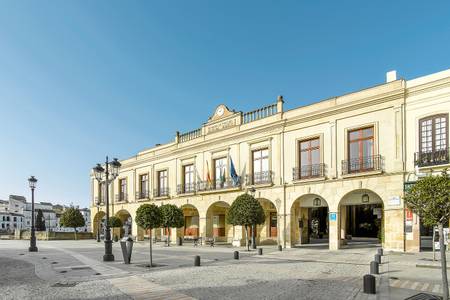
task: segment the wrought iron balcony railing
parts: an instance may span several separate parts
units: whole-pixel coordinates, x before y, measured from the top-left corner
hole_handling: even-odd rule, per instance
[[[142,191],[140,191],[136,192],[136,199],[146,199],[150,198],[149,192],[146,190]]]
[[[298,167],[293,168],[293,179],[296,180],[300,180],[313,178],[317,178],[324,177],[325,175],[325,164],[321,163],[322,164],[305,165]]]
[[[240,188],[241,186],[241,178],[239,177],[236,179],[230,178],[232,177],[228,177],[223,180],[203,181],[199,181],[197,184],[197,190],[201,192],[202,191],[210,191],[228,189],[236,188]]]
[[[268,184],[272,184],[273,182],[273,172],[271,171],[266,171],[262,172],[255,172],[251,174],[247,174],[246,177],[246,185],[253,185]]]
[[[450,150],[448,147],[447,149],[443,149],[439,150],[423,152],[416,152],[414,156],[415,165],[420,167],[433,166],[439,165],[446,164],[450,163]]]
[[[94,204],[97,205],[103,205],[105,201],[104,202],[104,197],[98,198],[100,197],[94,197]]]
[[[382,159],[381,155],[373,155],[375,156],[370,156],[355,158],[348,160],[342,160],[342,174],[344,175],[363,172],[376,171],[382,170]]]
[[[169,196],[169,188],[158,188],[154,190],[154,197],[165,197]]]
[[[124,202],[128,201],[128,194],[126,193],[120,193],[115,195],[115,200],[118,202]]]
[[[194,193],[196,190],[196,185],[195,183],[191,183],[189,184],[181,184],[177,185],[177,194],[181,194]]]

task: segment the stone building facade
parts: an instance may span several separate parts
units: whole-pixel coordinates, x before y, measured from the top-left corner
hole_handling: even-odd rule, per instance
[[[243,193],[252,193],[262,204],[266,213],[266,222],[256,228],[257,244],[278,244],[288,248],[307,244],[328,244],[329,249],[336,250],[364,240],[381,240],[385,249],[400,251],[418,251],[420,247],[420,219],[406,211],[403,202],[405,183],[411,183],[426,172],[434,172],[449,166],[448,117],[450,110],[450,70],[410,80],[397,79],[395,72],[388,72],[386,83],[290,110],[283,110],[284,99],[280,96],[275,103],[247,113],[231,110],[220,104],[209,119],[198,129],[184,133],[176,133],[173,142],[147,149],[128,159],[123,159],[119,175],[110,186],[110,213],[122,218],[127,224],[126,230],[141,240],[145,234],[134,222],[137,208],[144,203],[164,204],[171,203],[183,208],[186,227],[172,230],[171,238],[200,236],[240,246],[245,235],[242,228],[226,224],[227,210],[236,197]],[[104,188],[91,173],[92,225],[95,233],[105,213]],[[154,230],[157,236],[167,234],[160,230]]]

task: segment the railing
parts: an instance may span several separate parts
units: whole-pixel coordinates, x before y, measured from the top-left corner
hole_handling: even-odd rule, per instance
[[[248,123],[261,119],[271,116],[277,113],[277,104],[272,104],[267,106],[266,106],[256,110],[244,113],[243,116],[243,124]]]
[[[128,194],[126,193],[120,193],[115,195],[115,200],[118,202],[124,202],[128,201]]]
[[[344,175],[348,174],[365,172],[372,171],[377,171],[382,169],[382,159],[380,155],[376,155],[374,156],[370,156],[358,158],[354,158],[349,160],[342,160],[342,174]]]
[[[298,167],[293,168],[293,180],[298,180],[323,177],[325,176],[325,164],[321,163],[322,164],[305,165]]]
[[[420,167],[431,166],[446,164],[450,163],[450,149],[443,149],[441,150],[430,151],[424,152],[416,152],[414,156],[415,165]]]
[[[179,137],[179,142],[184,142],[195,139],[195,138],[200,137],[202,133],[202,129],[200,128],[184,133],[180,134]]]
[[[148,199],[150,196],[148,191],[140,191],[136,192],[136,199]]]
[[[255,172],[252,174],[247,174],[246,177],[246,185],[251,185],[268,184],[272,184],[273,182],[273,172],[271,171],[266,171],[262,172]]]
[[[223,180],[203,181],[199,181],[197,184],[197,190],[201,192],[204,191],[210,191],[228,189],[237,188],[241,187],[241,178],[239,177],[235,179],[228,177]]]
[[[160,189],[155,189],[154,192],[154,197],[165,197],[169,196],[169,188],[158,188]]]
[[[104,197],[101,197],[100,201],[98,196],[96,196],[95,198],[94,196],[94,201],[95,205],[103,205],[104,203]]]
[[[177,194],[181,194],[194,193],[196,190],[196,185],[193,183],[189,183],[191,184],[181,184],[177,185]]]

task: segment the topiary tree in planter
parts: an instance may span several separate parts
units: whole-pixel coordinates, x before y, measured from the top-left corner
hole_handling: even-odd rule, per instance
[[[153,267],[152,260],[152,229],[157,228],[161,226],[161,216],[160,209],[156,205],[152,204],[144,204],[137,208],[135,221],[137,225],[146,230],[150,232],[149,236],[150,252],[150,263],[149,267]]]
[[[231,206],[228,212],[227,218],[227,222],[235,226],[240,225],[245,227],[246,237],[246,241],[247,251],[249,251],[248,234],[248,227],[263,224],[265,221],[265,217],[264,210],[259,201],[249,194],[243,194],[238,196]],[[252,238],[253,244],[255,241],[255,229],[252,232]]]
[[[122,220],[119,218],[115,216],[111,216],[109,220],[109,226],[112,228],[119,228],[123,226]],[[116,242],[118,241],[118,237],[115,233],[114,237],[114,241]]]
[[[405,195],[404,199],[406,206],[420,217],[422,222],[427,226],[438,226],[441,263],[443,290],[443,299],[448,300],[449,296],[448,287],[446,253],[444,241],[444,234],[443,230],[444,224],[448,224],[450,216],[450,176],[445,169],[441,175],[436,176],[430,175],[419,179]]]
[[[175,205],[169,204],[165,204],[160,207],[161,217],[161,226],[167,230],[168,234],[167,242],[167,246],[171,245],[170,244],[170,228],[180,228],[184,226],[184,215],[182,209],[178,207]]]
[[[63,213],[60,220],[60,223],[62,227],[70,227],[74,229],[75,241],[77,238],[77,229],[75,228],[85,226],[85,221],[82,214],[81,213],[78,208],[73,207],[69,207],[71,208],[66,209]]]

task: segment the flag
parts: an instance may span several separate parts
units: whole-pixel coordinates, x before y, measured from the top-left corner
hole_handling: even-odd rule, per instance
[[[220,178],[221,186],[223,186],[225,182],[225,173],[226,169],[224,168],[223,170],[221,167],[220,172]]]
[[[213,184],[212,183],[211,177],[210,174],[209,166],[208,161],[206,161],[207,169],[207,174],[206,179],[209,185]]]
[[[235,169],[234,164],[232,158],[230,158],[230,175],[234,183],[234,185],[238,185],[239,183],[239,177]]]

